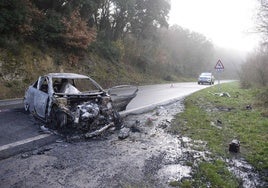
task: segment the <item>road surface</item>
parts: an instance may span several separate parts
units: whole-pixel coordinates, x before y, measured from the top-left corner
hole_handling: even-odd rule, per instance
[[[184,83],[164,84],[154,85],[140,86],[136,97],[131,101],[127,107],[127,110],[131,110],[140,108],[151,105],[160,104],[170,100],[177,99],[184,97],[204,88],[211,86],[209,85],[199,85],[195,82],[188,82]]]
[[[13,154],[34,148],[47,144],[50,141],[55,141],[56,137],[55,136],[53,140],[50,135],[45,136],[41,135],[38,131],[41,124],[32,118],[29,114],[25,113],[23,108],[18,108],[14,109],[0,109],[0,159],[5,158]],[[209,87],[209,85],[199,85],[195,82],[196,83],[185,83],[163,84],[156,85],[140,86],[136,97],[131,101],[127,107],[126,111],[120,112],[123,117],[126,115],[133,113],[140,113],[148,111],[153,109],[158,105],[163,105],[174,102],[179,99],[199,90]]]

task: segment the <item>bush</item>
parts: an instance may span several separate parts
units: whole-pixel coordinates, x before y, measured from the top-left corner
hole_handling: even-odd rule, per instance
[[[105,40],[106,41],[99,41],[93,42],[89,48],[90,51],[93,52],[94,52],[103,57],[106,59],[113,61],[118,61],[120,59],[121,55],[120,47],[119,49],[116,44],[117,43],[113,43],[109,41]]]
[[[164,78],[165,81],[176,81],[176,77],[173,75],[166,75]]]

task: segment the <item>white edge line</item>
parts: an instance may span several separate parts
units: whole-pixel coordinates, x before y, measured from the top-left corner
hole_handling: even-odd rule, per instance
[[[0,151],[1,151],[14,147],[21,145],[37,140],[48,137],[49,136],[51,135],[49,134],[44,134],[40,135],[33,137],[23,140],[12,143],[6,145],[0,146]]]

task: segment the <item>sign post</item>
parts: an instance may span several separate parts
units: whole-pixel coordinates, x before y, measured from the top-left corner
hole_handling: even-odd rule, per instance
[[[219,93],[221,89],[220,88],[220,76],[221,72],[225,71],[224,70],[224,66],[221,61],[222,60],[218,60],[215,66],[216,67],[214,67],[218,74],[218,79]]]

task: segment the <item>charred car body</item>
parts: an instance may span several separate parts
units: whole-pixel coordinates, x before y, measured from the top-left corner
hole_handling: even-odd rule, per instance
[[[92,132],[106,129],[112,126],[116,126],[120,124],[120,118],[117,110],[113,107],[116,103],[117,99],[112,101],[111,97],[98,83],[88,76],[71,73],[51,73],[46,75],[42,76],[27,89],[25,94],[24,101],[25,110],[31,112],[33,116],[45,122],[54,129],[63,128],[70,125],[79,129],[80,130],[84,130],[88,132]],[[125,108],[129,101],[136,96],[137,89],[128,98],[126,95],[125,105],[121,110]]]

